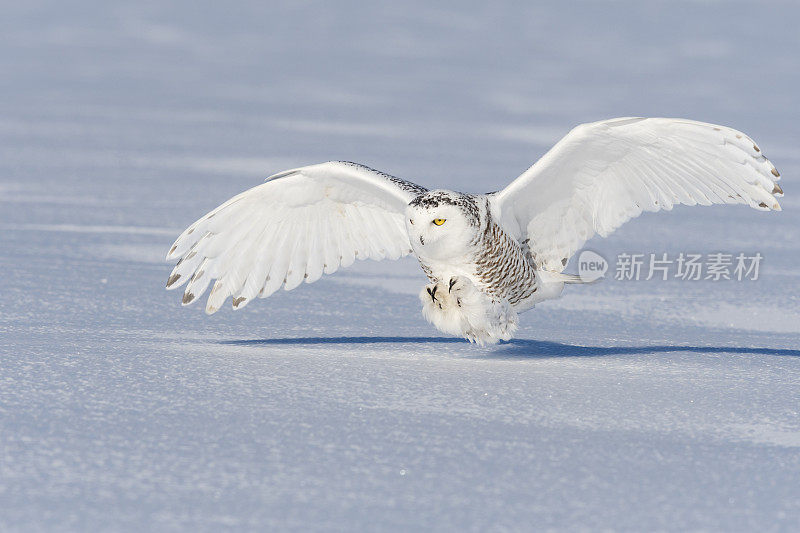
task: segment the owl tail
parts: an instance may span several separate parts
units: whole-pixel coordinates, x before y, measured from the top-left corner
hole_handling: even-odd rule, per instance
[[[598,280],[587,281],[583,279],[578,275],[559,273],[544,270],[540,270],[536,272],[544,283],[582,284],[590,284]]]

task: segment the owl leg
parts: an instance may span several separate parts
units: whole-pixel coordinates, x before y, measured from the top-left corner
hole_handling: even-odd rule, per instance
[[[461,276],[453,276],[447,282],[440,281],[425,286],[419,297],[424,307],[429,307],[434,310],[444,311],[452,307],[461,307],[463,302],[464,298],[470,295],[477,290],[469,279]]]
[[[478,289],[467,277],[455,276],[444,282],[442,281],[426,286],[420,294],[420,299],[423,305],[423,316],[442,332],[465,337],[472,342],[493,344],[502,339],[509,340],[518,326],[517,314],[505,299],[497,300]]]
[[[444,309],[452,304],[450,296],[445,283],[440,281],[425,286],[419,297],[424,307],[430,307],[434,309],[444,310]]]
[[[460,315],[458,312],[458,303],[448,290],[449,286],[447,282],[440,281],[425,286],[419,294],[419,298],[422,305],[422,313],[424,317],[438,329],[443,332],[459,336],[463,335]]]

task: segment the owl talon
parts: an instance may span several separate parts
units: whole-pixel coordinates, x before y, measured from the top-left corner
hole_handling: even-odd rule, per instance
[[[430,287],[426,287],[426,289],[431,298],[432,302],[436,302],[437,301],[435,296],[438,286],[439,285],[434,285],[432,289]],[[441,309],[441,304],[440,307]]]
[[[468,277],[456,275],[428,285],[419,294],[424,317],[441,331],[456,335],[461,335],[480,344],[496,342],[501,339],[510,339],[517,326],[517,316],[506,299],[494,300],[478,289]]]

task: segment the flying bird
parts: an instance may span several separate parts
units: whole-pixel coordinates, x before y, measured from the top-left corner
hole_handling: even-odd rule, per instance
[[[430,282],[419,292],[424,317],[441,331],[482,344],[511,339],[518,326],[518,313],[532,308],[536,303],[559,296],[565,284],[582,283],[579,277],[562,273],[571,257],[594,235],[607,236],[622,224],[645,211],[671,210],[674,205],[744,204],[759,210],[781,210],[775,196],[782,196],[778,172],[750,137],[728,127],[680,119],[656,118],[618,118],[578,125],[532,166],[502,190],[486,194],[468,194],[445,190],[432,190],[356,163],[337,161],[308,166],[274,174],[263,183],[232,198],[193,223],[177,239],[165,258],[179,261],[166,282],[169,290],[187,283],[182,300],[185,306],[197,300],[216,279],[206,303],[206,313],[215,313],[230,296],[234,310],[244,307],[256,297],[266,298],[282,287],[287,291],[353,264],[355,259],[396,259],[413,253]]]

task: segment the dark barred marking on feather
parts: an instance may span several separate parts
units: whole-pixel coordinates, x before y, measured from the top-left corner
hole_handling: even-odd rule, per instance
[[[419,262],[420,266],[425,274],[431,282],[435,282],[439,280],[434,276],[431,268],[425,263],[421,260],[419,260]]]
[[[338,161],[340,163],[364,170],[377,174],[382,177],[389,180],[403,190],[410,193],[417,195],[423,194],[429,190],[412,182],[409,182],[379,170],[377,170],[362,164],[349,161]]]
[[[419,207],[426,209],[438,207],[442,205],[451,205],[459,208],[472,226],[480,226],[480,208],[472,195],[442,191],[436,191],[423,194],[413,199],[409,204],[410,206]]]
[[[475,262],[478,277],[489,294],[497,298],[506,298],[510,304],[514,305],[529,298],[537,289],[538,282],[533,264],[526,256],[522,246],[508,235],[488,214],[485,230],[481,232],[476,246],[478,250]]]

